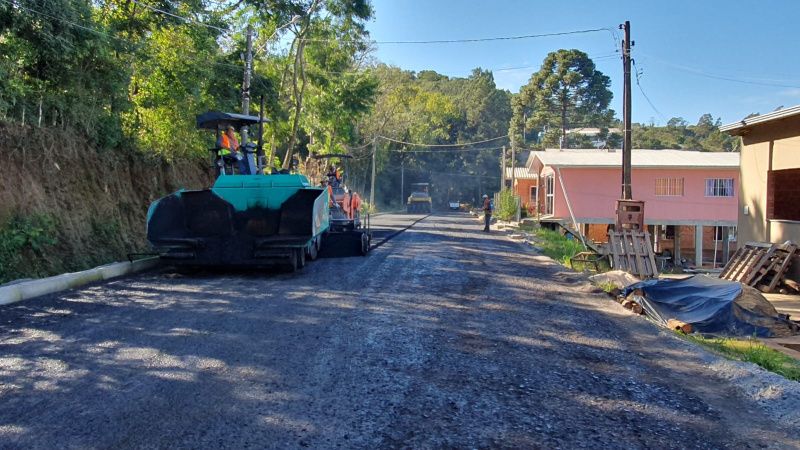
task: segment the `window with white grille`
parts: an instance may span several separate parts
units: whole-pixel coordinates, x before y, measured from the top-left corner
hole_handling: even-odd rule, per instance
[[[684,196],[684,178],[657,178],[655,181],[655,196]]]
[[[545,200],[545,214],[551,215],[554,214],[554,176],[551,174],[545,178],[546,191]]]
[[[734,180],[731,178],[714,178],[705,180],[705,197],[734,197]]]

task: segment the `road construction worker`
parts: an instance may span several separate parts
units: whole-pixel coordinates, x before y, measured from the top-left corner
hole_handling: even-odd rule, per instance
[[[484,213],[484,218],[485,226],[483,232],[490,232],[490,225],[492,213],[492,204],[490,199],[488,195],[484,194],[483,197],[483,205],[482,209]]]
[[[249,168],[245,159],[245,155],[239,150],[240,146],[235,134],[235,129],[233,126],[229,125],[224,133],[221,134],[217,144],[220,149],[218,154],[222,158],[227,156],[236,160],[240,174],[249,174]]]
[[[361,202],[360,196],[356,192],[352,191],[350,193],[350,205],[351,209],[352,217],[353,218],[359,217]]]
[[[345,193],[343,198],[342,205],[343,210],[348,218],[352,220],[353,218],[351,200],[351,192],[345,188]]]
[[[326,189],[327,189],[329,196],[329,204],[332,208],[337,206],[334,198],[332,189],[327,179],[323,179],[321,182],[321,186]]]

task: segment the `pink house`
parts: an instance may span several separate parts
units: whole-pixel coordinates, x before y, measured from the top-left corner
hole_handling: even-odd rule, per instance
[[[735,248],[739,183],[739,154],[674,150],[634,150],[632,154],[632,190],[634,200],[645,200],[645,222],[653,238],[656,252],[674,256],[677,261],[692,254],[695,266],[724,264],[731,248]],[[615,220],[615,201],[621,197],[621,151],[588,149],[552,150],[530,152],[527,164],[528,171],[539,176],[541,188],[536,209],[539,220],[545,223],[558,223],[575,228],[574,223],[584,235],[597,242],[605,242],[608,228]]]

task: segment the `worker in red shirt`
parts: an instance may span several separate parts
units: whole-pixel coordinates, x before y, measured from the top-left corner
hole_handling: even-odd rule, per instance
[[[483,197],[483,205],[482,209],[484,213],[484,219],[485,223],[484,232],[490,232],[490,225],[492,213],[492,203],[488,195],[484,194]]]

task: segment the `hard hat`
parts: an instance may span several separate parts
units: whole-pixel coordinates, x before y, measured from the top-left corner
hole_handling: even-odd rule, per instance
[[[484,193],[483,198],[488,198],[488,196],[489,195],[485,194]]]

